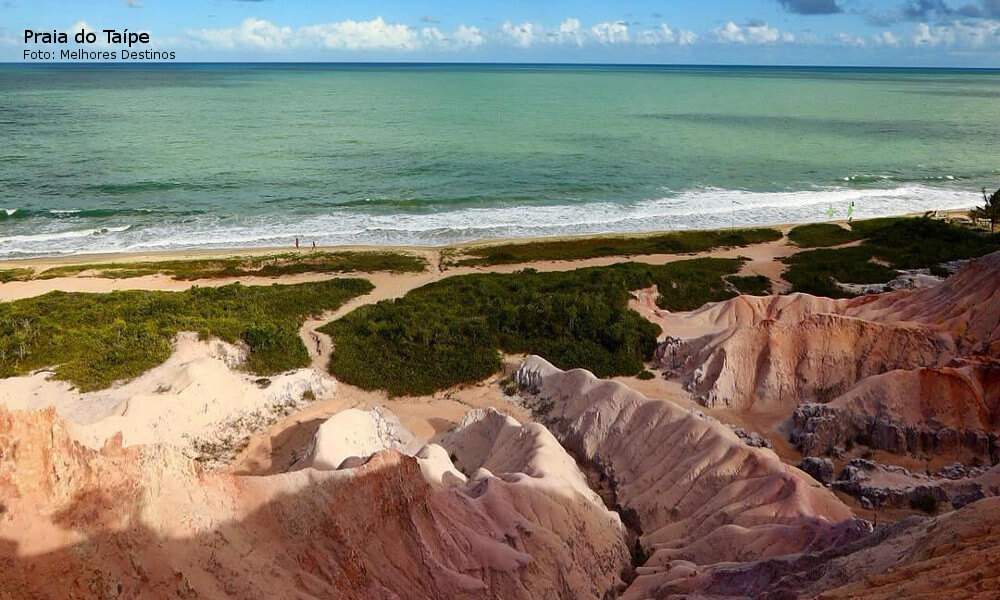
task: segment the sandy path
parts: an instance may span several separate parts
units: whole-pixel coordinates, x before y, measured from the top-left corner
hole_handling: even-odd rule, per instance
[[[403,296],[410,291],[440,278],[440,274],[436,271],[417,274],[394,274],[378,273],[365,276],[375,288],[368,294],[353,298],[334,311],[328,311],[317,317],[307,320],[300,329],[299,333],[310,354],[312,368],[325,372],[333,347],[331,337],[317,330],[318,328],[349,313],[362,306],[376,303],[383,300],[398,298]]]
[[[786,291],[790,285],[779,277],[785,266],[777,260],[798,250],[784,239],[747,247],[717,250],[692,254],[666,254],[631,256],[614,256],[572,261],[544,261],[484,267],[457,267],[442,271],[439,267],[441,251],[426,249],[419,252],[428,262],[430,270],[420,273],[355,273],[334,275],[317,273],[278,277],[246,277],[180,281],[165,275],[154,275],[125,279],[77,276],[0,284],[0,303],[38,296],[54,291],[92,293],[104,293],[121,290],[184,291],[196,286],[218,287],[238,282],[244,285],[290,284],[322,281],[337,278],[365,278],[375,286],[370,293],[350,300],[338,309],[307,320],[298,331],[309,353],[312,368],[324,372],[333,348],[330,337],[320,332],[318,328],[349,313],[362,306],[405,296],[411,290],[448,277],[474,273],[512,273],[529,267],[542,272],[553,272],[631,262],[659,265],[680,260],[703,257],[727,258],[748,257],[748,261],[739,273],[745,275],[765,275],[770,279],[776,292]]]
[[[124,279],[76,276],[43,280],[19,281],[0,284],[0,301],[4,302],[42,295],[52,291],[102,293],[120,290],[183,291],[195,286],[218,287],[238,282],[245,285],[261,285],[305,283],[338,278],[367,278],[376,288],[372,293],[349,302],[337,312],[335,319],[360,306],[386,299],[401,297],[414,288],[448,277],[473,273],[511,273],[530,268],[543,272],[564,271],[587,267],[606,266],[627,262],[635,262],[656,265],[702,257],[727,258],[745,257],[750,259],[740,274],[764,274],[778,285],[788,285],[779,278],[784,265],[775,260],[799,250],[784,239],[740,248],[734,248],[687,254],[664,254],[602,257],[590,259],[562,261],[540,261],[506,265],[475,267],[454,267],[442,271],[438,267],[440,252],[429,249],[423,253],[430,265],[429,270],[421,273],[362,273],[332,274],[312,273],[280,277],[241,277],[179,281],[164,275],[153,275]]]

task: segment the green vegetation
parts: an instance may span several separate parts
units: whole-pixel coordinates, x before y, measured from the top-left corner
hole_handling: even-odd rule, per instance
[[[988,224],[991,233],[995,231],[996,226],[1000,221],[1000,189],[988,195],[985,187],[982,192],[984,203],[983,207],[977,207],[969,211],[969,217],[975,222],[984,222]]]
[[[29,268],[13,268],[9,269],[0,269],[0,283],[6,283],[16,281],[26,281],[31,280],[34,274],[34,270]]]
[[[941,220],[922,217],[921,218],[883,219],[856,222],[854,228],[867,238],[862,245],[871,248],[874,257],[890,263],[893,268],[902,269],[928,268],[948,261],[978,257],[1000,249],[1000,237],[985,235],[973,229]]]
[[[840,249],[819,249],[798,253],[783,260],[791,266],[782,276],[793,285],[793,291],[834,298],[848,297],[852,295],[838,286],[836,282],[862,284],[887,283],[897,276],[896,271],[884,265],[871,262],[872,254],[870,248],[859,246]]]
[[[922,217],[918,218],[889,218],[858,221],[852,224],[852,230],[864,239],[861,245],[836,249],[818,249],[797,253],[783,260],[791,266],[782,276],[794,286],[792,290],[830,297],[846,297],[851,295],[835,283],[866,284],[887,283],[899,274],[896,269],[926,268],[941,272],[940,264],[950,261],[978,257],[1000,249],[1000,236],[983,234],[972,229],[941,220]]]
[[[656,266],[632,263],[562,272],[540,273],[530,269],[511,274],[479,274],[451,277],[411,291],[403,299],[383,301],[360,309],[320,329],[332,336],[336,346],[329,370],[342,381],[368,389],[384,389],[393,395],[415,395],[429,393],[463,383],[479,381],[500,369],[501,353],[538,353],[561,368],[585,367],[600,377],[637,374],[653,353],[659,328],[628,308],[630,291],[656,284],[661,292],[658,304],[672,310],[690,309],[735,295],[722,278],[739,270],[742,260],[702,258]]]
[[[339,307],[345,301],[371,291],[372,285],[363,279],[339,279],[298,285],[246,286],[235,284],[217,288],[196,288],[183,292],[124,291],[102,294],[52,292],[43,296],[0,304],[0,377],[24,375],[41,368],[54,368],[57,378],[70,381],[84,391],[104,388],[119,380],[130,379],[163,362],[170,355],[172,338],[180,331],[193,331],[232,342],[245,342],[250,350],[246,368],[255,373],[269,375],[309,364],[308,354],[297,333],[306,317]]]
[[[636,378],[640,380],[651,380],[656,378],[655,374],[649,371],[644,369],[637,374]]]
[[[725,278],[739,293],[749,295],[764,296],[770,294],[772,288],[770,280],[766,277],[761,275],[743,276],[732,275]]]
[[[577,260],[611,256],[688,253],[705,251],[725,247],[740,247],[780,239],[783,235],[775,229],[751,229],[702,231],[683,231],[640,237],[602,237],[496,245],[456,250],[442,262],[447,266],[481,266],[522,263],[549,260]],[[454,256],[458,252],[463,256]]]
[[[305,273],[336,273],[384,271],[395,272],[420,272],[426,269],[426,262],[422,257],[402,253],[378,251],[354,252],[319,252],[310,252],[200,259],[70,265],[51,268],[39,274],[36,278],[45,279],[71,276],[90,271],[107,278],[128,278],[156,274],[168,275],[178,280],[190,280],[253,276],[274,277]]]
[[[788,233],[788,239],[798,246],[804,248],[811,248],[837,246],[861,239],[860,234],[836,224],[826,223],[817,223],[797,226]]]

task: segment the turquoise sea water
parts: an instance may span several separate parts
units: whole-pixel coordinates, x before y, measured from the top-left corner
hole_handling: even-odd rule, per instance
[[[440,244],[471,239],[822,221],[831,202],[841,219],[852,200],[858,217],[971,206],[982,186],[1000,186],[1000,71],[687,67],[367,65],[284,65],[52,66],[0,65],[0,252],[0,256],[290,244],[295,236],[322,244]]]

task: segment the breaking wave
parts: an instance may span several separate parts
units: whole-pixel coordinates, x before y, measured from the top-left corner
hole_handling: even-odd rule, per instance
[[[886,189],[843,186],[809,190],[765,192],[714,188],[702,188],[665,193],[663,197],[630,202],[571,202],[536,204],[467,205],[431,211],[370,211],[361,206],[334,206],[311,214],[272,212],[255,216],[225,215],[193,212],[189,218],[175,219],[145,210],[106,209],[23,212],[13,208],[1,212],[21,224],[0,239],[0,256],[15,257],[38,255],[125,252],[184,249],[284,246],[293,244],[296,237],[324,245],[442,245],[470,240],[751,226],[825,221],[832,206],[836,218],[846,218],[847,207],[853,202],[857,219],[938,210],[967,208],[978,202],[978,194],[968,190],[910,184]]]

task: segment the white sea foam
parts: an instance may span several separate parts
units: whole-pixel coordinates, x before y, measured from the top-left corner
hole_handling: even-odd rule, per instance
[[[67,254],[106,252],[136,252],[158,250],[292,245],[296,236],[307,243],[314,240],[320,244],[441,245],[468,240],[704,228],[717,228],[825,221],[831,204],[838,219],[846,218],[848,205],[853,202],[857,219],[917,212],[966,208],[980,201],[973,191],[913,184],[887,189],[861,189],[846,187],[780,192],[763,192],[710,188],[701,188],[674,193],[662,198],[626,203],[611,202],[466,208],[429,213],[403,212],[388,215],[357,207],[331,210],[328,214],[294,217],[278,213],[229,220],[207,215],[180,223],[158,223],[150,225],[46,231],[0,238],[0,255]]]
[[[34,234],[15,235],[6,237],[0,237],[0,250],[6,246],[15,245],[21,243],[33,244],[37,243],[56,242],[63,240],[69,240],[121,233],[125,232],[131,229],[131,225],[124,226],[95,228],[83,230],[74,230],[50,232]],[[19,248],[13,248],[14,251]]]

